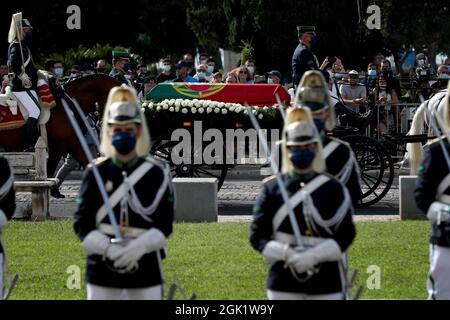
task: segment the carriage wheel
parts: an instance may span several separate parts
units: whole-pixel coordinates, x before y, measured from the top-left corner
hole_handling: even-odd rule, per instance
[[[340,138],[350,144],[355,154],[355,155],[360,168],[361,178],[361,183],[362,195],[358,202],[358,207],[367,207],[377,202],[383,198],[389,190],[392,184],[394,176],[394,166],[393,161],[389,153],[384,146],[374,139],[366,136],[358,135],[351,135]]]
[[[228,168],[226,164],[196,164],[192,163],[188,164],[183,163],[179,164],[174,163],[171,156],[173,148],[180,142],[176,141],[173,141],[163,138],[159,138],[153,145],[151,149],[151,154],[157,158],[166,161],[170,166],[171,172],[173,177],[185,177],[208,178],[218,178],[218,191],[222,186],[227,174]],[[193,155],[196,150],[192,150]]]

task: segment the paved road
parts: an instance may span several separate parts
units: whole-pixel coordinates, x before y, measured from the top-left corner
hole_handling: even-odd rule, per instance
[[[264,177],[259,175],[259,171],[252,168],[247,168],[244,170],[230,172],[228,178],[225,182],[218,195],[219,213],[224,220],[236,219],[239,215],[242,219],[251,214],[252,207],[260,191],[261,182]],[[76,208],[76,198],[78,193],[80,182],[80,173],[76,172],[69,177],[77,180],[71,180],[65,181],[62,187],[61,192],[66,195],[66,199],[57,199],[51,198],[50,203],[50,211],[52,216],[59,217],[64,217],[71,216]],[[368,208],[360,208],[356,210],[355,215],[370,215],[382,217],[383,215],[387,219],[395,218],[399,215],[398,188],[398,179],[395,179],[392,187],[387,195],[379,202]],[[19,210],[18,216],[24,215],[31,202],[31,194],[19,193],[17,199]]]

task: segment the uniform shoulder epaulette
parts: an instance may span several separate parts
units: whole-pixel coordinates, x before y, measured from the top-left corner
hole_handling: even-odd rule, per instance
[[[108,157],[106,157],[102,156],[104,157],[99,157],[94,159],[93,162],[96,165],[98,165],[104,162],[108,159],[110,158]],[[92,167],[92,163],[89,163],[88,166],[89,168]]]
[[[276,175],[272,175],[270,176],[269,176],[263,179],[262,182],[265,183],[274,179],[275,177],[276,179]]]

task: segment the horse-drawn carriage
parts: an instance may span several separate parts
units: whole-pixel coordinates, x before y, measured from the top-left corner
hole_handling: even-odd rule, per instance
[[[207,139],[202,139],[204,131],[215,130],[217,134],[226,137],[240,129],[246,133],[252,126],[243,106],[247,102],[259,120],[262,129],[267,130],[267,137],[272,147],[280,138],[283,122],[279,109],[279,102],[285,105],[290,105],[290,97],[281,85],[209,84],[179,84],[174,83],[159,85],[149,93],[143,105],[148,121],[154,144],[152,150],[153,154],[170,162],[174,176],[191,177],[211,176],[217,178],[221,187],[229,168],[246,162],[236,156],[236,147],[245,148],[247,155],[250,152],[251,134],[244,135],[249,141],[222,141],[222,150],[215,150],[216,154],[226,155],[221,158],[233,161],[220,161],[208,164],[201,161],[194,161],[216,140],[207,134]],[[343,108],[337,113],[345,119],[346,125],[338,127],[330,134],[349,142],[353,149],[360,167],[363,193],[359,202],[360,206],[368,206],[377,202],[390,190],[394,177],[394,163],[388,151],[379,141],[365,135],[364,131],[372,114],[357,118],[350,110]],[[183,162],[176,147],[180,145],[181,127],[194,138],[185,144],[191,147],[183,149],[190,154]],[[265,154],[256,159],[247,158],[253,164],[260,164],[269,159]],[[172,157],[178,157],[180,161],[174,161]],[[244,147],[236,145],[244,142]],[[201,129],[197,124],[201,123]]]

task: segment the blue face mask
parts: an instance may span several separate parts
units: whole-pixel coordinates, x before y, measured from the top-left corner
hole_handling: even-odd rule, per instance
[[[450,79],[450,75],[448,74],[443,74],[439,75],[438,79],[442,80],[446,80]]]
[[[325,130],[325,121],[324,121],[320,119],[313,119],[314,121],[314,123],[319,133],[320,132],[324,132]]]
[[[292,150],[291,152],[290,159],[292,163],[296,168],[301,169],[305,169],[309,167],[312,163],[315,157],[315,153],[311,150],[308,148],[304,148],[306,149],[302,149]]]
[[[213,73],[214,69],[214,66],[208,66],[207,69],[208,69],[208,73],[211,73],[209,74]]]
[[[268,84],[273,84],[273,79],[272,78],[268,78],[267,81]]]
[[[368,71],[368,76],[371,77],[376,77],[377,75],[377,74],[376,70],[372,69]]]
[[[203,71],[197,73],[199,79],[204,79],[206,75],[205,72],[201,72]]]
[[[55,68],[54,69],[54,74],[58,76],[59,76],[63,75],[64,69],[65,68],[59,67]]]
[[[124,132],[115,133],[112,137],[112,144],[115,148],[116,150],[119,154],[126,155],[133,151],[136,145],[136,137],[135,135],[128,132],[122,131]]]
[[[342,73],[337,72],[334,74],[334,78],[337,79],[342,79],[343,75]]]

